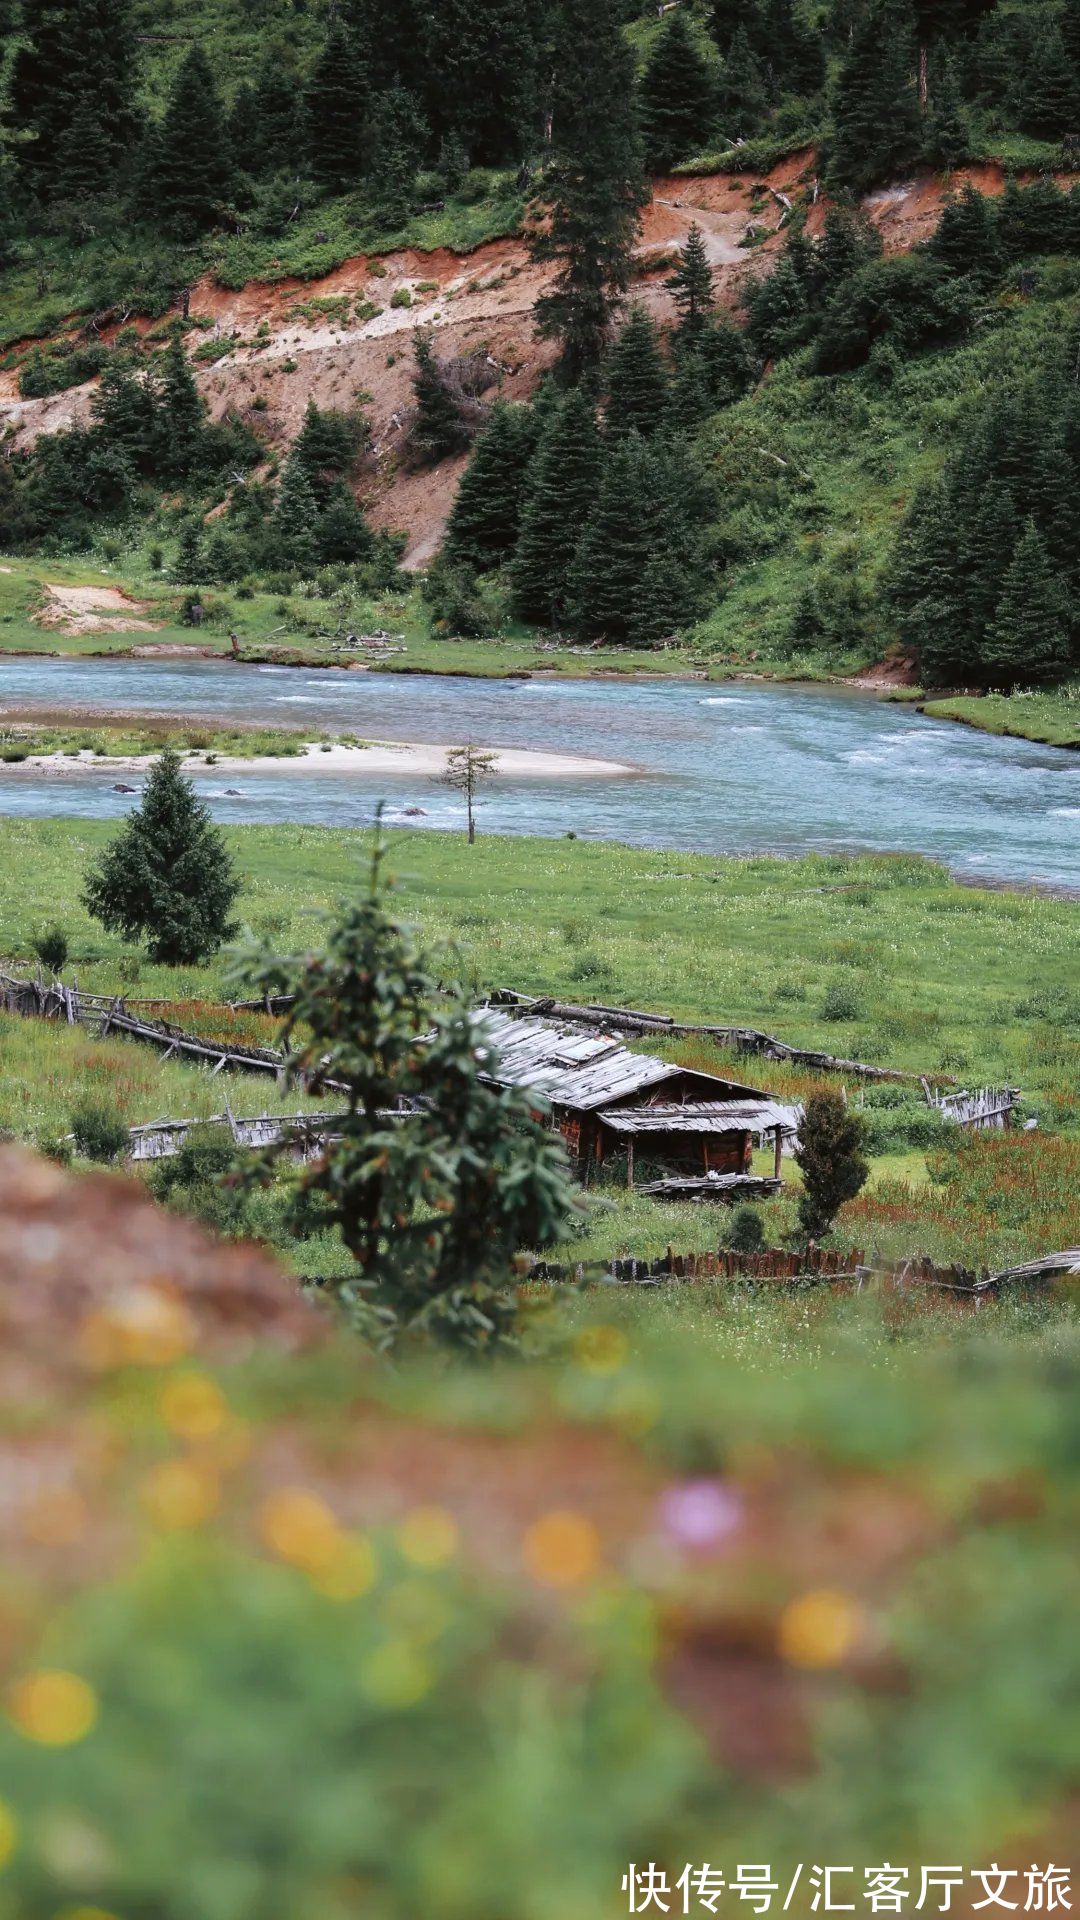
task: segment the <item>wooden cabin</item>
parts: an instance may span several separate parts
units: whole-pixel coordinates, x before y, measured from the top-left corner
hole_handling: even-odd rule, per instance
[[[782,1140],[797,1133],[799,1112],[740,1082],[690,1069],[627,1048],[611,1036],[535,1016],[488,1007],[483,1024],[492,1044],[492,1080],[499,1085],[533,1087],[550,1102],[553,1116],[584,1178],[617,1153],[627,1153],[629,1183],[633,1185],[635,1156],[656,1161],[684,1174],[741,1174],[749,1171],[755,1138],[773,1140],[777,1177]]]

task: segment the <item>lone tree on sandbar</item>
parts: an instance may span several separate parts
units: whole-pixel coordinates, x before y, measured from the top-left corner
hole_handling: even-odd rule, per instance
[[[445,770],[440,777],[440,783],[461,794],[466,803],[469,845],[474,844],[476,836],[474,808],[477,794],[482,784],[498,774],[498,756],[470,744],[450,749],[447,754]]]
[[[193,963],[208,957],[237,931],[229,916],[240,887],[228,849],[205,804],[197,798],[192,782],[182,774],[180,755],[167,748],[151,770],[142,802],[87,877],[82,900],[90,913],[109,930],[134,940],[145,938],[150,960],[170,964]]]

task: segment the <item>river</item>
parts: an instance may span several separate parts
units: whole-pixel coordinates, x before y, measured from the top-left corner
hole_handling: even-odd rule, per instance
[[[8,657],[0,664],[0,698],[12,706],[45,705],[85,711],[151,712],[310,729],[312,734],[354,732],[365,738],[545,749],[630,764],[633,774],[591,778],[498,780],[484,792],[479,812],[480,831],[578,836],[721,853],[914,850],[936,858],[965,879],[1080,888],[1080,759],[1067,751],[985,735],[846,688],[756,683],[500,680],[240,666],[217,660],[57,660]],[[358,827],[384,799],[391,822],[420,807],[426,827],[461,827],[461,802],[427,776],[328,772],[315,760],[227,773],[212,767],[194,776],[217,818],[230,822],[288,821]],[[21,817],[122,815],[135,801],[116,792],[116,769],[82,767],[59,776],[0,766],[0,812]]]

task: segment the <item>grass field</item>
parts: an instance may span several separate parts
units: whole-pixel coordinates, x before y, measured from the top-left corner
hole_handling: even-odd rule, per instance
[[[392,838],[401,909],[433,940],[454,944],[457,970],[476,985],[627,1004],[766,1029],[793,1043],[966,1085],[1018,1085],[1041,1129],[950,1156],[911,1150],[899,1138],[876,1153],[871,1186],[840,1223],[849,1244],[978,1264],[1003,1264],[1076,1241],[1080,1057],[1075,951],[1079,908],[1070,902],[960,888],[940,869],[916,857],[722,860],[585,843],[482,839],[471,850],[459,836],[416,833]],[[154,966],[89,920],[79,900],[82,873],[113,830],[104,824],[59,821],[0,824],[0,921],[6,953],[27,960],[35,932],[59,921],[71,942],[67,974],[90,988],[190,1003],[222,998],[228,961],[179,970]],[[237,910],[250,930],[291,951],[318,935],[319,916],[365,877],[366,836],[285,826],[227,830],[246,884]],[[613,1190],[568,1259],[716,1246],[728,1216],[686,1207],[661,1209]],[[220,1111],[220,1084],[122,1047],[128,1123],[166,1113]],[[86,1085],[108,1078],[108,1062],[76,1036],[49,1033],[50,1062],[31,1118],[56,1129]],[[728,1073],[793,1100],[806,1097],[815,1076],[780,1064],[739,1058],[707,1042],[683,1040],[663,1049],[701,1070]],[[38,1043],[24,1025],[0,1043],[0,1116],[18,1128]],[[791,1196],[768,1211],[768,1232],[775,1241],[795,1224]],[[853,1079],[848,1092],[880,1126],[890,1120]],[[182,1022],[212,1033],[216,1016],[205,1004]],[[327,1270],[333,1249],[315,1247],[305,1258],[306,1271]],[[258,1112],[267,1104],[265,1086],[249,1091]]]

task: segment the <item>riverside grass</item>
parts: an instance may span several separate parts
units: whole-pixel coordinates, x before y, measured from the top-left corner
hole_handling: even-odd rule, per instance
[[[1080,1098],[1080,1005],[1075,958],[1080,907],[1070,901],[961,888],[940,868],[916,856],[723,859],[586,842],[483,838],[471,849],[459,834],[395,833],[389,837],[399,908],[430,940],[453,943],[457,968],[480,990],[508,984],[528,992],[631,1005],[766,1029],[795,1044],[974,1085],[1017,1084],[1041,1130],[953,1156],[893,1153],[874,1160],[871,1187],[839,1223],[845,1243],[897,1256],[926,1252],[937,1260],[1002,1266],[1076,1241]],[[6,955],[27,960],[40,927],[60,921],[72,947],[66,972],[91,989],[169,1000],[178,1023],[212,1034],[225,987],[226,955],[203,967],[157,967],[91,922],[79,900],[83,872],[115,829],[105,822],[0,822],[0,923]],[[38,1077],[46,1089],[31,1117],[52,1131],[107,1078],[122,1046],[127,1121],[219,1111],[223,1088],[196,1069],[167,1066],[121,1041],[90,1050],[83,1038],[23,1022],[0,1030],[0,1122],[26,1134],[25,1089]],[[320,917],[366,879],[371,836],[314,827],[270,826],[224,830],[244,882],[238,915],[254,933],[289,951],[319,937]],[[585,1235],[557,1257],[590,1260],[716,1246],[730,1218],[723,1209],[655,1206],[611,1189]],[[796,1098],[806,1097],[816,1077],[781,1063],[742,1058],[702,1040],[658,1043],[671,1057]],[[765,1211],[767,1233],[775,1241],[794,1228],[794,1193]],[[303,1250],[303,1271],[332,1272],[341,1249],[319,1242]],[[269,1092],[264,1081],[228,1092],[234,1110],[263,1111]],[[274,1029],[259,1016],[244,1015],[242,1037],[266,1041]],[[825,1017],[838,1004],[849,1010],[844,1020]],[[785,1181],[797,1187],[797,1171],[786,1161]]]

